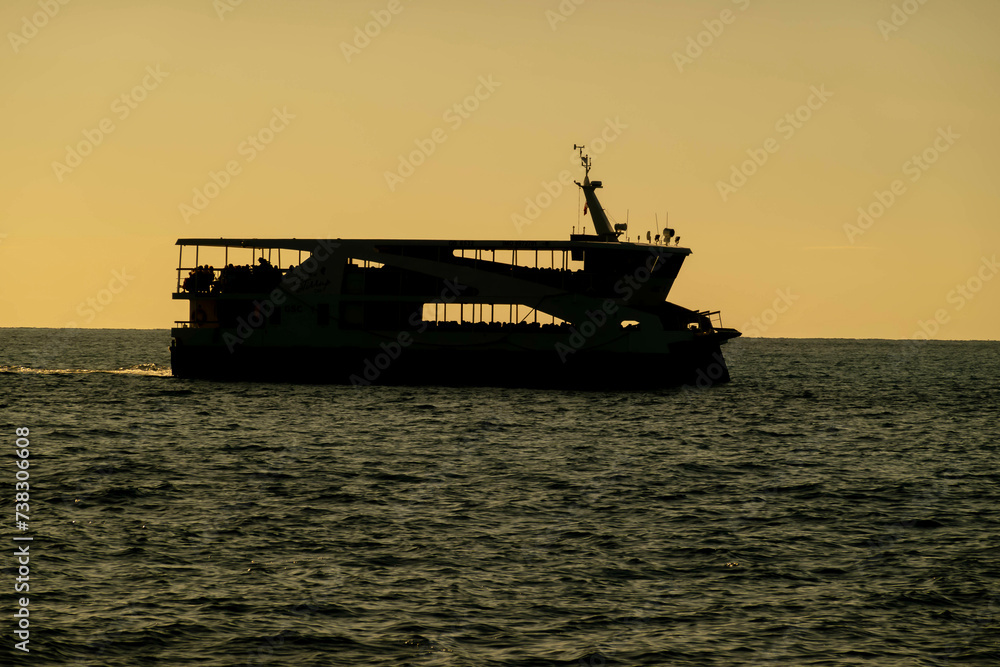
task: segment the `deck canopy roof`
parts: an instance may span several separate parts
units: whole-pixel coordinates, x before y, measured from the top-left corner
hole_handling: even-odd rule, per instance
[[[322,245],[338,244],[346,249],[353,247],[404,246],[422,247],[435,246],[459,249],[504,250],[518,249],[529,250],[563,250],[595,248],[626,251],[651,250],[688,255],[692,253],[690,248],[647,243],[609,242],[601,241],[595,236],[574,235],[570,240],[456,240],[410,239],[300,239],[190,238],[178,239],[176,245],[187,246],[285,249],[310,252]]]

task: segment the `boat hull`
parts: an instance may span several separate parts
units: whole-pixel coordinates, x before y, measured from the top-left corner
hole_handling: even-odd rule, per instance
[[[232,351],[212,346],[175,346],[171,348],[172,372],[176,377],[231,381],[267,381],[370,385],[430,385],[594,389],[651,389],[686,385],[702,388],[729,381],[729,373],[718,341],[710,339],[673,343],[668,352],[655,353],[582,350],[561,357],[553,351],[519,350],[422,349],[387,346],[380,348],[238,347]]]

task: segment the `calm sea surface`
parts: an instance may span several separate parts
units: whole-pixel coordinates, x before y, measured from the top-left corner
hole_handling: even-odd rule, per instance
[[[228,384],[170,378],[167,332],[0,329],[0,418],[6,444],[0,484],[4,520],[0,608],[0,665],[576,665],[1000,665],[1000,343],[737,339],[725,346],[734,382],[711,390],[635,393]],[[31,428],[29,531],[14,528],[14,431]],[[30,593],[13,593],[17,575],[14,536],[30,536]],[[14,650],[17,597],[30,597],[30,654]]]

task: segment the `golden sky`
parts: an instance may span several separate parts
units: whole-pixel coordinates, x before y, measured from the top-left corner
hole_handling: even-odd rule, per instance
[[[925,328],[941,339],[1000,339],[1000,199],[997,194],[1000,148],[1000,4],[994,0],[714,0],[468,0],[5,0],[0,6],[4,43],[0,48],[0,325],[168,328],[187,306],[172,301],[179,237],[566,239],[578,217],[576,186],[534,210],[564,169],[581,178],[572,145],[588,144],[605,207],[636,236],[668,221],[692,250],[670,299],[692,309],[722,309],[724,323],[761,336],[908,338]]]

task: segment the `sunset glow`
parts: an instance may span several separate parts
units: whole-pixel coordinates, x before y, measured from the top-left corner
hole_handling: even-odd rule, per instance
[[[571,0],[450,3],[428,0],[242,0],[10,0],[0,10],[5,42],[0,62],[3,118],[0,170],[0,303],[5,327],[169,328],[187,305],[174,302],[178,237],[290,238],[566,239],[574,226],[591,226],[573,181],[583,178],[574,144],[587,145],[608,213],[635,238],[669,224],[692,250],[669,298],[684,306],[721,310],[724,323],[751,336],[786,337],[997,339],[1000,328],[1000,234],[998,90],[1000,5],[990,0],[806,3],[788,0],[642,1]]]

